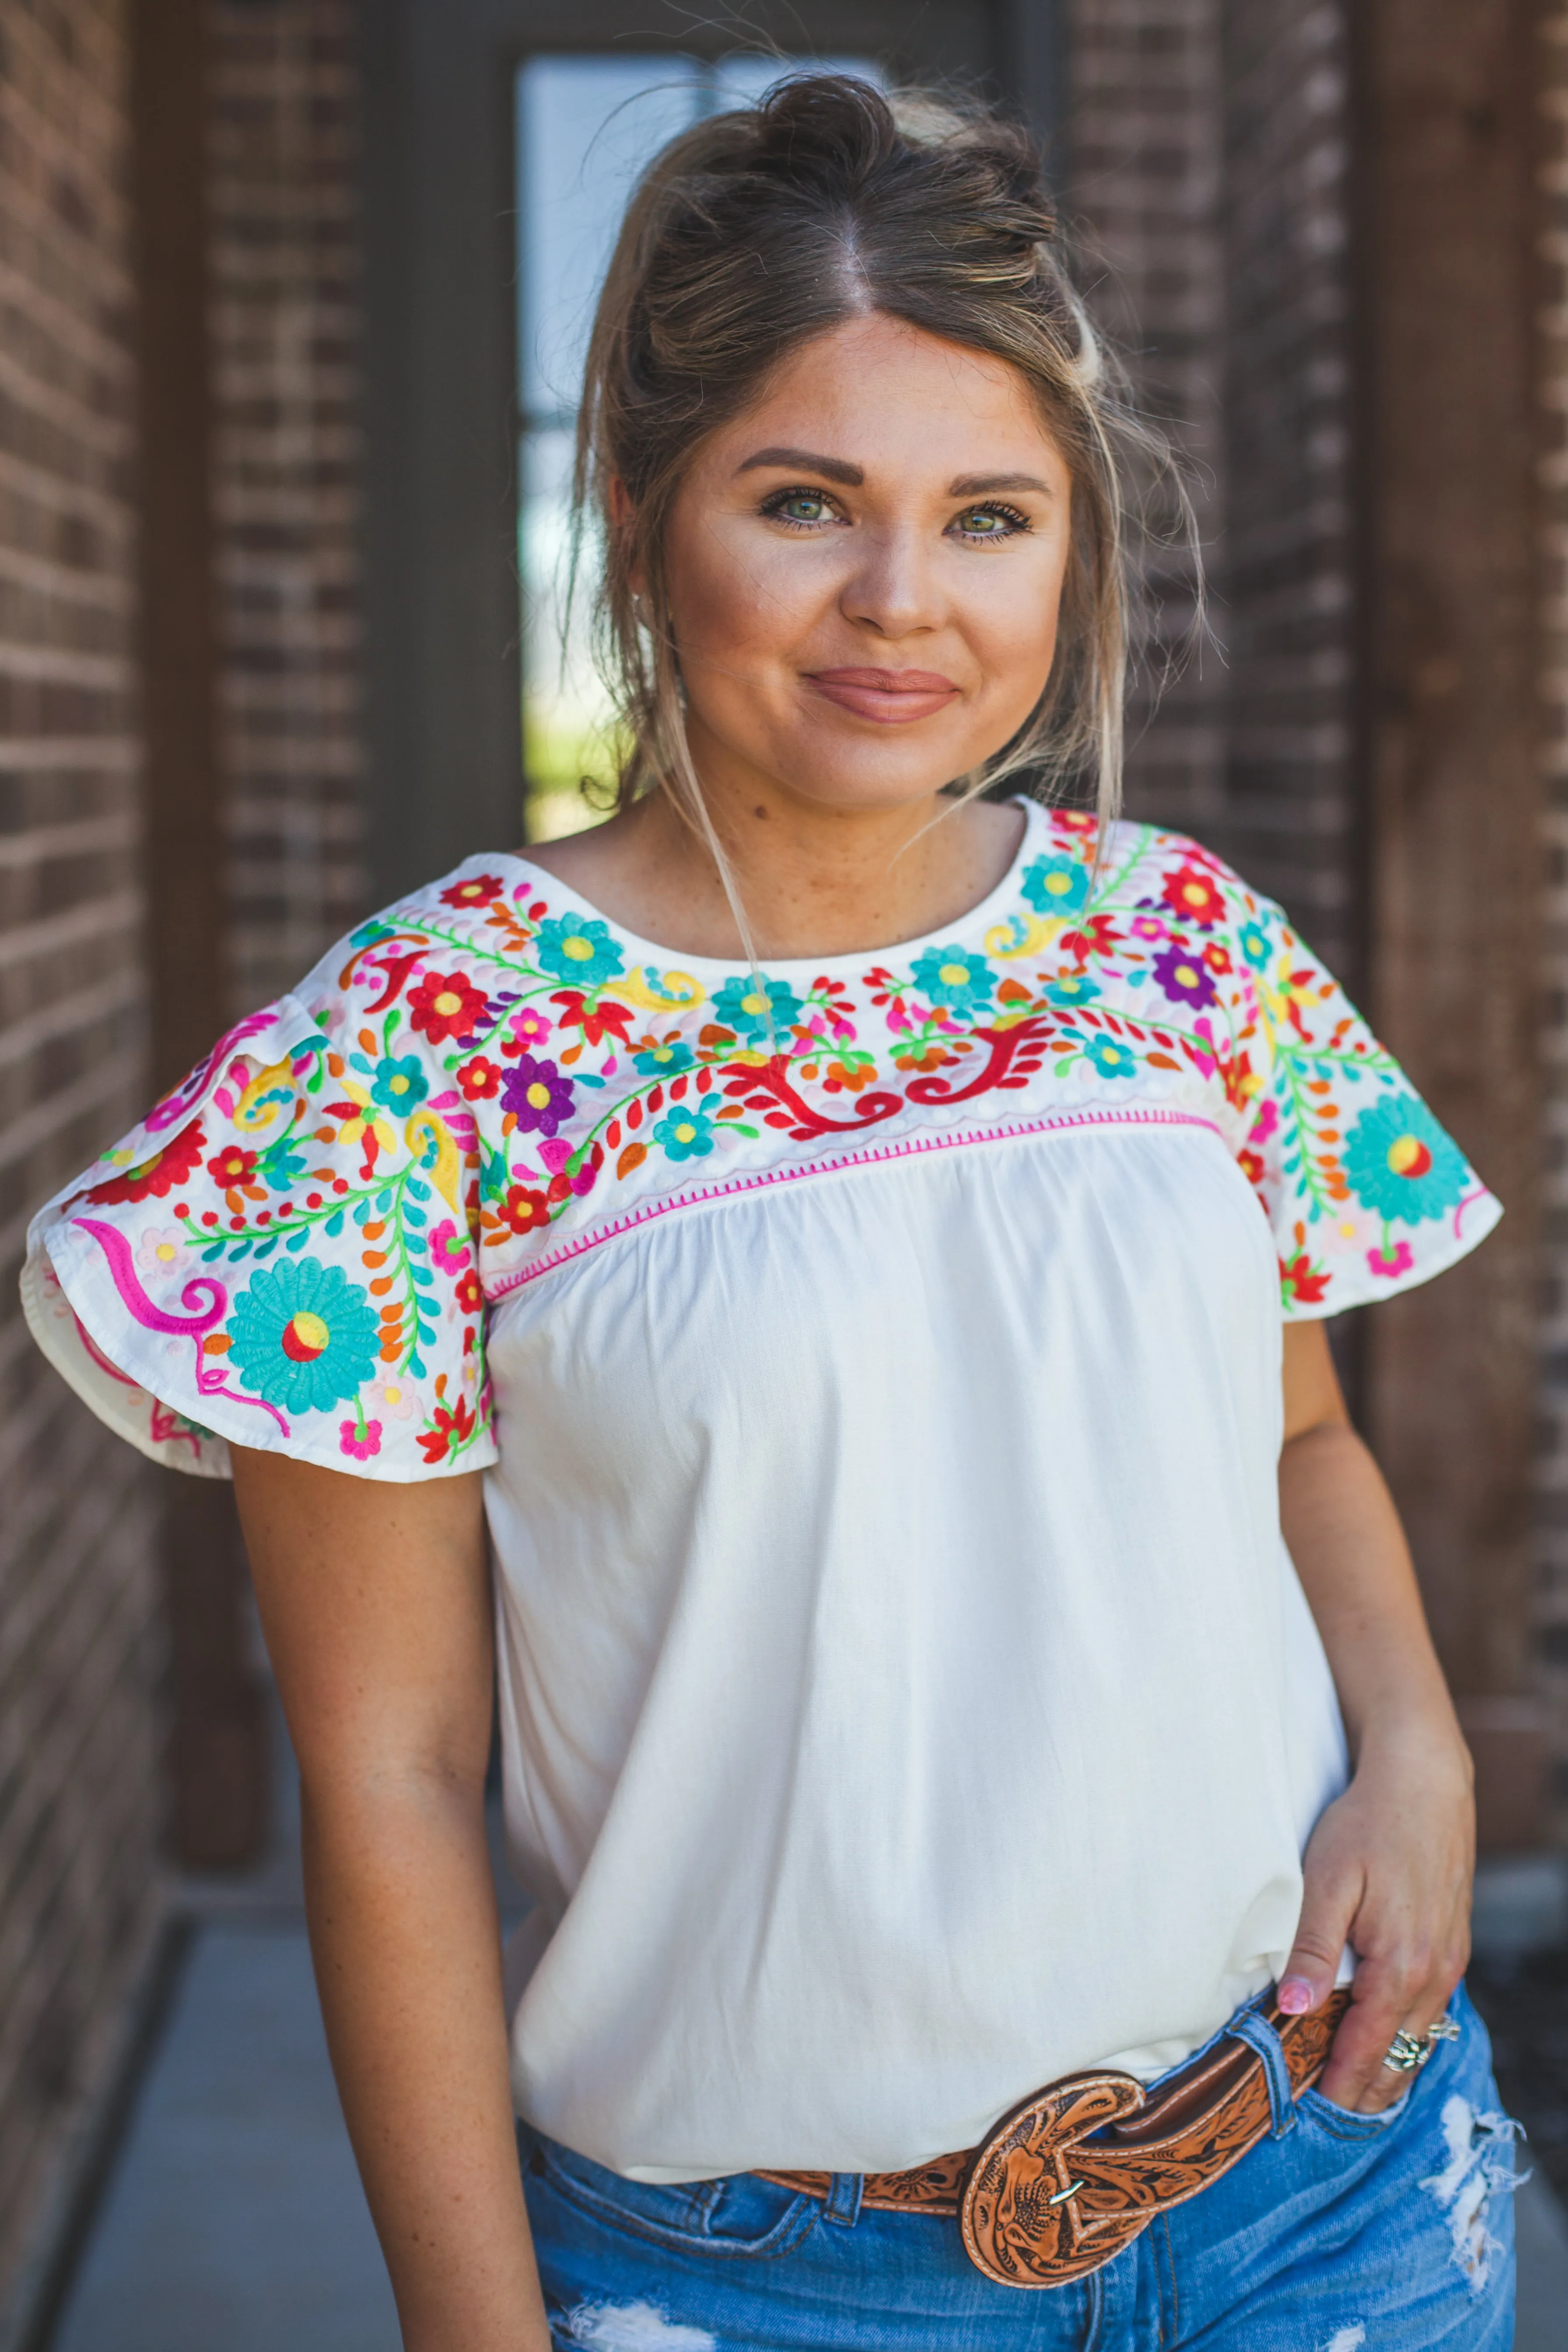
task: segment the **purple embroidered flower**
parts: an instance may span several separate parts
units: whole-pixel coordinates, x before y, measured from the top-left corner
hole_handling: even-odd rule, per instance
[[[1153,960],[1153,974],[1166,997],[1200,1009],[1215,1003],[1217,995],[1214,977],[1201,956],[1178,942],[1170,946]]]
[[[555,1063],[523,1054],[508,1075],[502,1091],[503,1108],[514,1118],[520,1129],[553,1137],[562,1124],[573,1115],[574,1097],[570,1081],[563,1077]]]

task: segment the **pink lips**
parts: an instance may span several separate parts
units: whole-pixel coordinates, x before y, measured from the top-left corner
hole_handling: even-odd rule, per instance
[[[806,673],[808,682],[833,702],[856,714],[885,724],[907,723],[934,715],[948,706],[959,691],[954,682],[942,675],[912,669],[898,670],[856,667]]]

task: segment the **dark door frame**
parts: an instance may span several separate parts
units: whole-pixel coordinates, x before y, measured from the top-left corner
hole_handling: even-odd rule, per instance
[[[520,680],[516,543],[517,395],[513,314],[513,79],[516,64],[530,52],[636,45],[714,54],[738,43],[667,0],[577,0],[569,13],[552,0],[363,0],[366,306],[366,517],[364,530],[372,874],[378,904],[479,849],[512,846],[521,830]],[[886,55],[896,70],[959,74],[1005,90],[1049,134],[1062,115],[1058,0],[752,0],[744,31],[773,30],[782,46]]]

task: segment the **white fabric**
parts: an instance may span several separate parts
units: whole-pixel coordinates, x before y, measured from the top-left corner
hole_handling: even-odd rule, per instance
[[[493,1319],[490,1347],[504,1454],[487,1485],[497,1560],[508,1826],[517,1867],[541,1898],[512,1957],[514,2087],[521,2109],[547,2132],[632,2178],[685,2179],[758,2166],[889,2169],[969,2146],[1032,2087],[1102,2060],[1148,2077],[1178,2062],[1281,1966],[1299,1914],[1300,1844],[1345,1774],[1342,1733],[1322,1651],[1278,1529],[1281,1309],[1270,1237],[1243,1175],[1207,1129],[1076,1129],[853,1170],[658,1221],[514,1295]]]
[[[279,1003],[247,1016],[170,1097],[35,1219],[23,1296],[39,1345],[100,1414],[156,1460],[223,1475],[230,1440],[390,1483],[484,1470],[497,1559],[505,1790],[514,1866],[540,1900],[509,1960],[516,2098],[534,2124],[626,2174],[678,2180],[755,2167],[893,2169],[964,2147],[1043,2082],[1103,2062],[1150,2077],[1178,2063],[1283,1964],[1298,1920],[1302,1843],[1347,1769],[1332,1683],[1278,1525],[1281,1318],[1326,1316],[1431,1277],[1485,1237],[1499,1206],[1278,908],[1182,837],[1032,807],[1015,866],[983,905],[931,939],[752,973],[632,938],[521,857],[478,857],[360,928]]]

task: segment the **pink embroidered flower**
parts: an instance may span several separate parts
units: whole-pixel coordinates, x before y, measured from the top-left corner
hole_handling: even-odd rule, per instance
[[[1368,1265],[1373,1276],[1381,1278],[1394,1279],[1413,1269],[1415,1262],[1413,1250],[1409,1241],[1401,1241],[1391,1248],[1386,1246],[1371,1249],[1366,1254]]]
[[[510,1033],[522,1049],[530,1048],[549,1035],[552,1024],[548,1017],[535,1008],[526,1007],[514,1013],[509,1024]]]
[[[413,1412],[416,1399],[415,1390],[390,1380],[373,1385],[366,1392],[374,1405],[390,1417],[401,1421],[406,1421]]]
[[[1153,916],[1143,913],[1134,917],[1129,927],[1132,936],[1146,942],[1161,940],[1167,937],[1167,928],[1163,921]]]
[[[1279,1108],[1275,1098],[1271,1096],[1264,1097],[1247,1139],[1250,1146],[1258,1150],[1273,1135],[1280,1125]]]
[[[356,1420],[345,1420],[340,1426],[340,1445],[343,1454],[361,1461],[370,1459],[379,1453],[382,1441],[382,1423],[378,1421],[366,1422],[363,1418]]]
[[[468,1252],[464,1244],[458,1239],[458,1231],[454,1221],[447,1219],[431,1230],[429,1240],[432,1258],[439,1270],[453,1277],[462,1275],[468,1263]]]
[[[144,1272],[153,1276],[173,1276],[184,1270],[192,1262],[192,1253],[178,1228],[162,1229],[151,1227],[143,1230],[136,1254],[136,1263]]]

